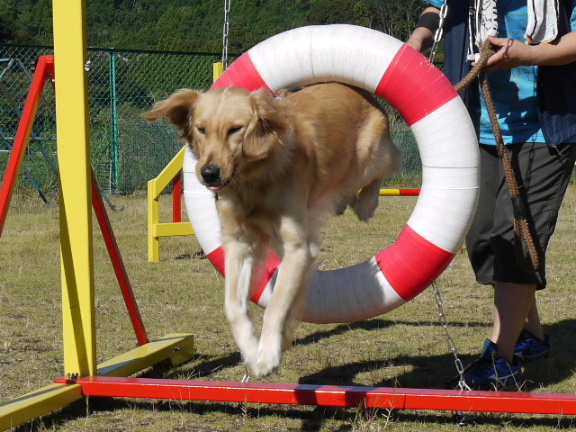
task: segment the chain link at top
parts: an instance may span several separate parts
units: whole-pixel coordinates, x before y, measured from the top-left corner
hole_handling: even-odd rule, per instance
[[[439,44],[442,39],[444,31],[443,29],[444,25],[444,22],[448,12],[448,7],[445,1],[440,9],[439,14],[439,23],[438,27],[435,32],[434,39],[429,58],[429,62],[433,63],[435,58],[437,49]]]

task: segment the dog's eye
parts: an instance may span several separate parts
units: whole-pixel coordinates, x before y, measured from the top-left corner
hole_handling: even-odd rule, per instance
[[[200,126],[196,126],[196,129],[199,134],[204,135],[206,131],[206,129],[205,128]]]
[[[233,127],[229,129],[228,134],[228,135],[232,135],[237,133],[241,131],[243,128],[243,126],[236,126],[238,127]]]

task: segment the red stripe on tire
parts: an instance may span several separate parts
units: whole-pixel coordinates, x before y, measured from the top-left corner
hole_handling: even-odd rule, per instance
[[[404,300],[408,301],[415,297],[427,288],[445,269],[453,259],[454,254],[440,248],[418,234],[410,226],[406,226],[395,244],[377,254],[375,258],[383,274],[394,289]]]
[[[375,92],[379,96],[383,98],[399,111],[410,126],[458,96],[456,91],[440,70],[435,67],[418,51],[405,44],[400,48],[381,80]]]
[[[252,288],[251,299],[254,303],[259,304],[261,298],[269,282],[280,265],[281,260],[274,252],[270,251],[266,260],[263,266],[255,271],[257,271],[254,277]]]
[[[221,246],[216,249],[207,255],[207,257],[217,271],[224,275],[225,263],[225,255],[223,246]]]
[[[251,301],[258,304],[264,292],[266,287],[279,267],[281,260],[274,252],[270,251],[264,265],[260,268],[256,269],[252,286],[252,290]],[[208,254],[207,257],[217,271],[225,277],[225,254],[224,247],[221,246]]]
[[[235,86],[254,91],[264,87],[268,88],[267,84],[263,80],[253,63],[248,52],[239,57],[227,70],[225,74],[220,77],[213,85],[212,88],[218,88],[222,87]]]

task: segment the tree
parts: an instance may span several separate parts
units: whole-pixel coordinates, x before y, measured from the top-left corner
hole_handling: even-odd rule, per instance
[[[354,7],[354,24],[370,28],[372,23],[372,14],[365,3],[362,1],[358,1]]]
[[[309,11],[307,20],[308,24],[324,24],[347,23],[354,23],[354,12],[355,0],[314,0]]]
[[[373,14],[373,28],[395,37],[401,40],[406,40],[414,28],[418,18],[422,10],[422,4],[420,0],[388,0],[384,2],[380,0],[366,0],[369,8]]]
[[[113,47],[121,49],[169,50],[188,51],[219,52],[222,48],[222,33],[224,13],[222,0],[89,0],[87,4],[88,12],[88,42],[91,47]],[[305,25],[342,23],[355,24],[383,31],[400,39],[405,39],[413,27],[421,8],[420,0],[315,0],[233,0],[232,5],[229,41],[229,52],[237,54],[243,52],[265,39],[284,31]],[[0,43],[52,45],[52,17],[50,0],[0,0]]]
[[[7,1],[0,4],[0,43],[11,43],[15,39],[16,33],[16,18],[15,16],[16,8],[12,5],[13,1]]]

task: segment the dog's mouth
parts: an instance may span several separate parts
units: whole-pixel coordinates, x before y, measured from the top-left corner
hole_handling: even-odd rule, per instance
[[[217,192],[221,190],[227,186],[230,182],[230,179],[226,180],[212,183],[205,183],[206,188],[213,192]]]

